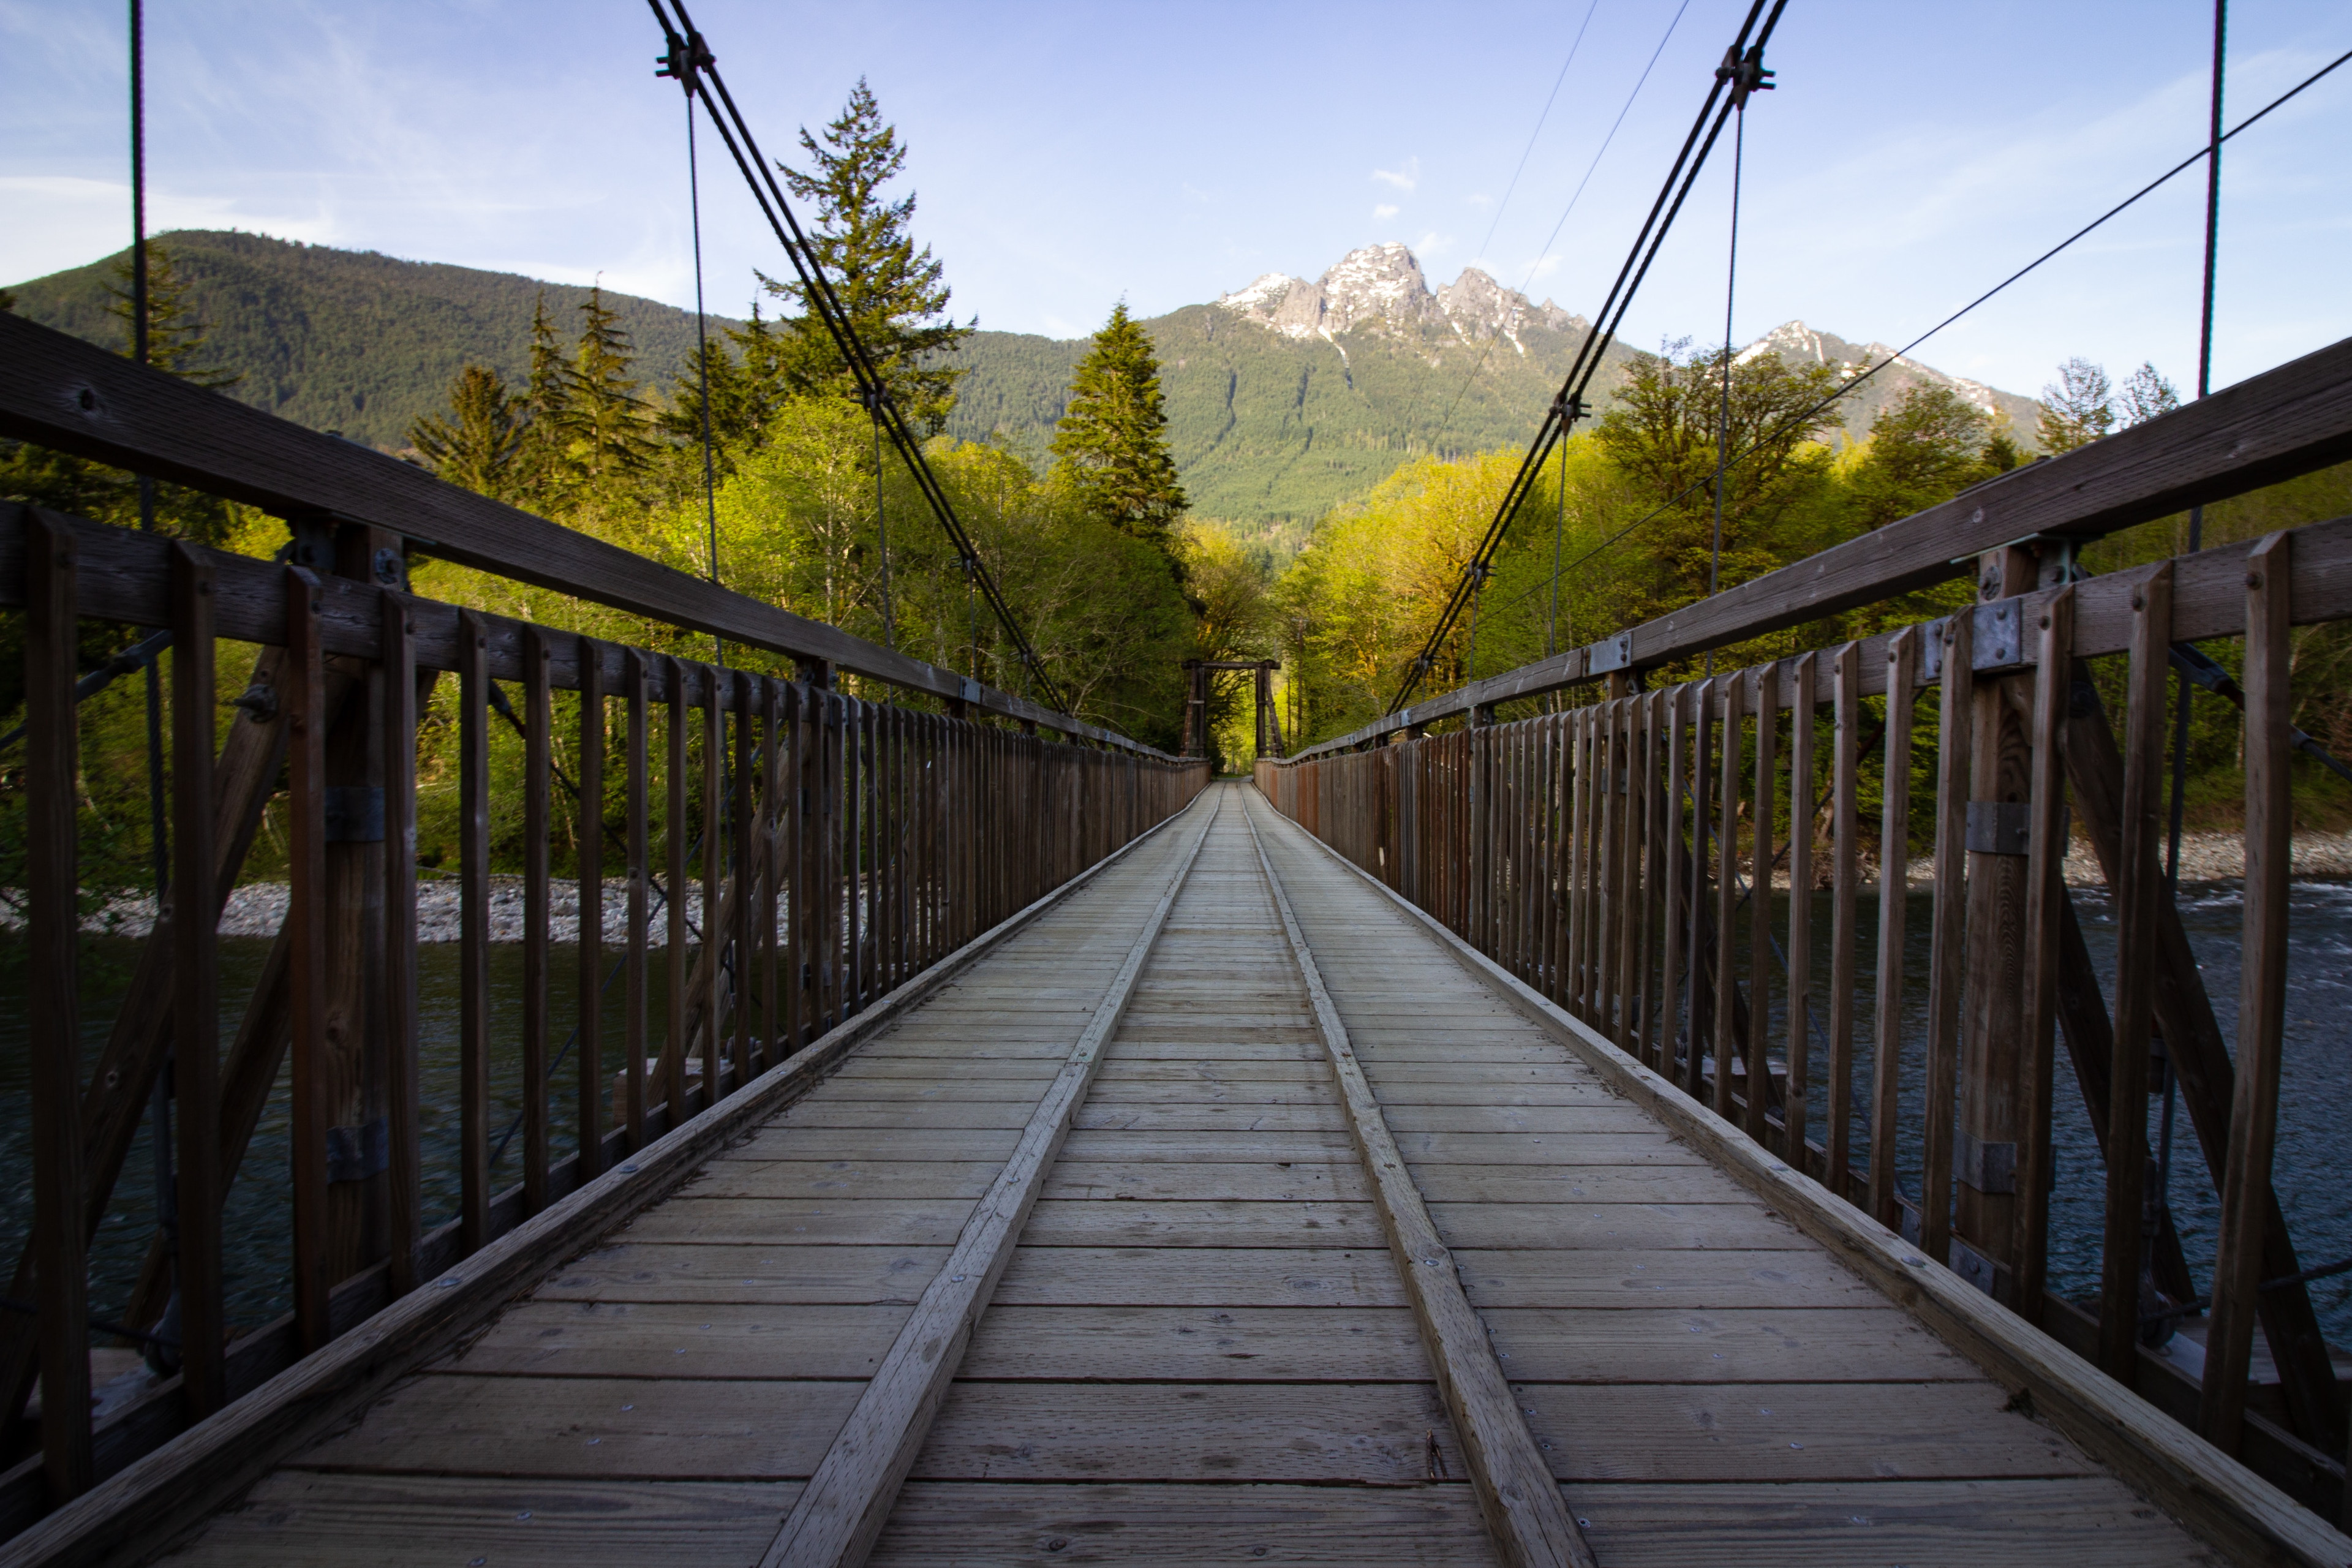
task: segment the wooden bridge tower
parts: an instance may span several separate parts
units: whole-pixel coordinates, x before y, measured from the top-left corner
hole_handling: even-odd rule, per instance
[[[1283,756],[1281,726],[1273,701],[1271,678],[1279,662],[1273,660],[1248,661],[1189,659],[1183,662],[1188,689],[1184,721],[1183,757],[1195,758],[1207,756],[1207,707],[1212,674],[1223,671],[1255,671],[1255,756],[1277,759]]]

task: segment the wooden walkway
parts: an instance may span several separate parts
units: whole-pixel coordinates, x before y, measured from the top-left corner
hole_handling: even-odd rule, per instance
[[[550,1276],[468,1342],[276,1471],[168,1559],[175,1563],[719,1564],[812,1561],[805,1542],[843,1540],[883,1564],[1140,1562],[1778,1563],[2157,1563],[2221,1562],[1742,1185],[1633,1105],[1381,893],[1242,786],[1224,784],[971,968],[670,1198]],[[985,1239],[1008,1238],[992,1294]],[[1520,1485],[1534,1464],[1560,1484]]]

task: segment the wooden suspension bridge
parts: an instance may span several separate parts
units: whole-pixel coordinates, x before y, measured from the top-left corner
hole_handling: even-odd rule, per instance
[[[25,617],[35,1224],[0,1334],[18,1462],[0,1478],[0,1563],[1285,1562],[2345,1563],[2345,1399],[2270,1182],[2283,994],[2290,626],[2352,616],[2352,519],[2083,581],[2079,542],[2352,457],[2352,345],[2345,343],[1608,641],[1434,700],[1238,782],[602,544],[2,315],[0,430],[262,506],[289,521],[289,559],[266,563],[20,507],[0,515],[0,599]],[[86,621],[172,634],[173,887],[131,994],[86,1060],[76,978],[75,649]],[[2164,669],[2174,644],[2242,637],[2247,747],[2246,979],[2227,1040],[2154,865]],[[413,859],[420,698],[456,678],[464,978],[455,1081],[421,1083]],[[222,1297],[220,1207],[282,1061],[291,1068],[291,1314],[232,1332]],[[578,1132],[554,1117],[548,740],[562,713],[581,717],[576,769],[617,802],[580,858],[582,1027],[564,1059]],[[177,1226],[121,1321],[89,1298],[88,1249],[168,1058],[178,1149]],[[405,592],[418,550],[745,649],[730,668],[463,611]],[[2050,1133],[2060,1043],[2103,1137],[2107,1289],[2085,1307],[2047,1289]],[[1906,789],[1863,820],[1864,713],[1885,711],[1884,768],[1913,769],[1913,701],[1935,688],[1933,961],[1925,1029],[1905,1027]],[[2162,1038],[2223,1207],[2218,1261],[2200,1283],[2143,1203],[2150,1039]],[[516,1014],[487,984],[490,735],[500,682],[522,696],[526,984]],[[292,906],[241,1022],[222,1029],[214,920],[283,775]],[[1980,603],[1928,625],[1677,685],[1643,673],[1975,569]],[[2117,895],[2120,958],[2110,1014],[2057,869],[2071,812]],[[170,1342],[182,1368],[92,1415],[90,1344],[124,1330]],[[1827,790],[1829,835],[1786,845],[1796,887],[1827,872],[1827,919],[1775,910],[1776,802]],[[2150,1303],[2210,1300],[2200,1378],[2147,1346]],[[520,1179],[499,1185],[491,1060],[520,1047]],[[217,735],[215,647],[259,645],[247,715]],[[2120,745],[2077,661],[2119,653],[2131,670]],[[1896,1138],[1903,1072],[1924,1087],[1924,1143]],[[454,1148],[428,1139],[423,1104],[458,1106]],[[1864,919],[1864,850],[1885,893]]]

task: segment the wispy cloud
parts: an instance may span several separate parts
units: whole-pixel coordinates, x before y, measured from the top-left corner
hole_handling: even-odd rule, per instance
[[[1455,243],[1454,237],[1442,235],[1434,230],[1424,234],[1419,242],[1412,247],[1417,257],[1424,258],[1441,255],[1452,250]]]
[[[1385,220],[1395,216],[1401,210],[1398,205],[1388,204],[1379,204],[1372,209],[1372,215],[1375,220]]]
[[[1416,190],[1419,174],[1419,161],[1417,155],[1405,160],[1401,168],[1396,170],[1374,169],[1370,176],[1375,181],[1386,184],[1403,192],[1411,193]]]

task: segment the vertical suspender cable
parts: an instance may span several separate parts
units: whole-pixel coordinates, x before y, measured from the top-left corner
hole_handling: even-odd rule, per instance
[[[133,241],[131,248],[131,345],[133,361],[143,367],[151,362],[151,300],[144,204],[143,14],[142,0],[129,0],[129,70]],[[144,692],[152,872],[158,922],[162,920],[170,879],[163,781],[162,675],[152,652],[144,663]],[[149,1114],[156,1225],[167,1258],[176,1254],[177,1213],[173,1168],[171,1118],[172,1078],[168,1051],[152,1087]],[[152,531],[156,521],[156,486],[152,477],[142,473],[137,479],[140,529]],[[160,1373],[177,1371],[165,1348],[150,1342],[146,1353]],[[184,900],[188,917],[196,916],[201,899],[193,889]],[[166,1306],[166,1324],[175,1316],[173,1306]]]
[[[1550,658],[1556,653],[1558,645],[1559,594],[1564,526],[1568,458],[1566,446],[1563,442],[1557,452],[1560,465],[1556,517],[1555,540],[1550,584],[1550,599],[1547,625],[1546,657]]]
[[[1718,426],[1718,451],[1714,481],[1713,515],[1710,543],[1708,594],[1711,597],[1719,591],[1720,554],[1732,395],[1733,333],[1738,215],[1744,157],[1744,101],[1737,105],[1727,289],[1722,392]],[[1706,674],[1713,674],[1714,656],[1711,649],[1706,656]]]
[[[2209,118],[2208,178],[2199,354],[2196,395],[2200,400],[2210,393],[2216,273],[2226,30],[2226,0],[2215,0]],[[2176,673],[2177,699],[2166,868],[2167,897],[2177,893],[2184,816],[2193,683]],[[2163,1100],[2157,1153],[2154,1210],[2159,1215],[2168,1208],[2172,1140],[2178,1097],[2178,1078],[2170,1061],[2168,1045],[2163,1061]],[[2201,551],[2202,504],[2190,509],[2188,542],[2190,553]]]
[[[890,567],[883,490],[884,469],[882,447],[881,398],[878,387],[862,395],[872,419],[875,458],[875,488],[880,563],[881,618],[885,647],[895,650],[894,618],[891,594]]]
[[[709,370],[709,366],[698,207],[698,163],[696,147],[695,108],[690,79],[687,79],[685,100],[689,171],[689,200],[697,306],[698,370],[709,576],[714,585],[720,584],[715,505],[715,458]],[[714,633],[714,659],[719,666],[724,667],[724,642]]]

